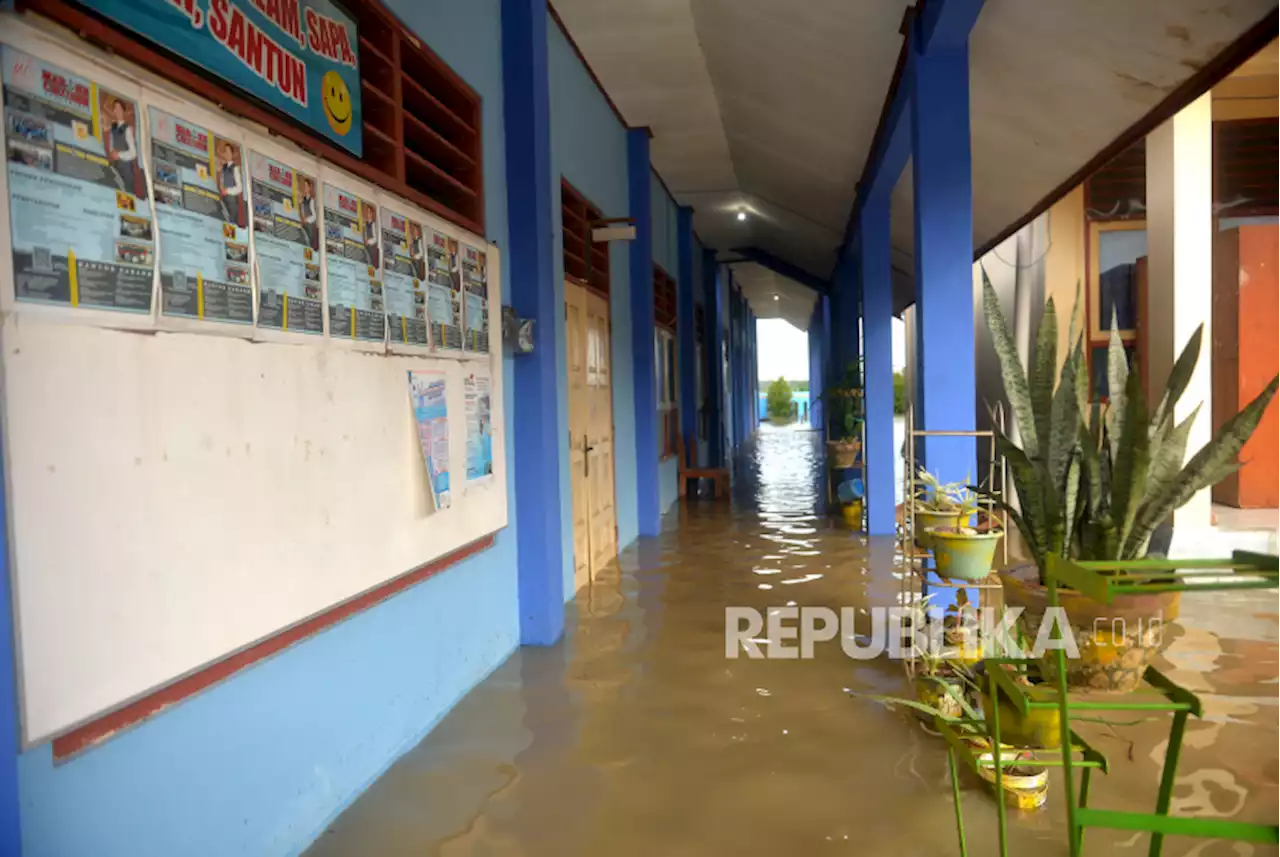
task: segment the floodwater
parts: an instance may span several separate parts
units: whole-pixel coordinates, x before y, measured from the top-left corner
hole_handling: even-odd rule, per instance
[[[570,605],[565,638],[555,647],[520,650],[462,700],[425,740],[401,759],[342,815],[307,853],[312,857],[645,855],[958,855],[945,745],[908,715],[849,693],[907,694],[900,663],[849,660],[837,642],[818,645],[811,660],[726,659],[725,607],[823,606],[861,609],[896,603],[900,593],[892,540],[872,541],[830,523],[814,510],[821,488],[818,434],[801,429],[763,427],[737,469],[734,503],[693,502],[670,513],[662,536],[632,546]],[[1276,603],[1271,595],[1207,596],[1213,603],[1184,605],[1185,627],[1169,629],[1168,673],[1203,696],[1207,717],[1188,726],[1174,807],[1178,813],[1274,823],[1277,808]],[[1112,775],[1094,778],[1092,806],[1146,811],[1154,805],[1168,720],[1131,725],[1084,724],[1089,740],[1112,759]],[[1038,812],[1010,814],[1011,855],[1066,855],[1061,781],[1052,781],[1049,805]],[[975,777],[962,773],[963,807],[970,854],[995,854],[995,804]],[[1164,854],[1206,857],[1276,854],[1276,847],[1169,838]],[[1086,854],[1146,855],[1146,835],[1088,831]]]

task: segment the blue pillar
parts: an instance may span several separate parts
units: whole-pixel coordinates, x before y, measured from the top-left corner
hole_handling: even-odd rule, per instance
[[[809,421],[812,428],[824,430],[822,397],[825,389],[823,352],[826,335],[824,304],[827,299],[825,295],[819,295],[809,322],[809,370],[810,408]]]
[[[928,430],[972,431],[975,426],[974,316],[972,275],[973,235],[967,38],[943,39],[935,36],[924,50],[927,30],[918,19],[913,31],[911,64],[913,84],[912,127],[918,361],[921,397],[916,426]],[[923,453],[926,466],[944,482],[971,479],[977,471],[974,438],[925,438]],[[969,12],[976,19],[977,8]]]
[[[677,284],[679,396],[680,420],[684,446],[691,460],[696,460],[697,446],[697,425],[698,409],[696,383],[697,371],[695,317],[695,288],[693,269],[693,207],[681,206],[677,210]]]
[[[862,352],[859,332],[860,294],[861,288],[858,275],[856,259],[852,254],[845,254],[837,267],[835,293],[838,297],[833,303],[834,310],[832,324],[839,343],[831,369],[831,381],[838,383],[843,381],[847,367],[857,361]]]
[[[868,531],[869,535],[893,535],[896,519],[894,479],[895,450],[893,440],[892,296],[890,227],[890,204],[887,196],[866,201],[859,216],[857,256],[863,304],[865,427],[866,444],[864,452]]]
[[[628,181],[631,215],[634,219],[636,236],[629,245],[636,443],[637,451],[637,495],[638,531],[641,536],[657,536],[661,531],[659,484],[659,445],[657,427],[657,390],[655,358],[655,323],[654,318],[651,199],[650,137],[648,128],[635,128],[628,131]]]
[[[723,337],[722,329],[723,309],[720,297],[719,274],[715,251],[706,248],[703,252],[703,266],[705,295],[704,300],[706,326],[705,340],[707,344],[705,357],[708,366],[706,399],[708,426],[708,465],[714,467],[723,466],[722,439],[723,435],[721,407],[724,381],[721,361]]]
[[[564,451],[557,418],[558,346],[556,331],[565,309],[557,297],[552,250],[552,198],[546,6],[538,0],[503,0],[501,9],[508,200],[508,215],[521,227],[510,230],[506,263],[510,269],[512,306],[520,317],[536,319],[534,352],[513,361],[514,387],[513,425],[521,426],[513,441],[521,642],[533,645],[550,645],[562,636],[564,620],[562,518],[559,491]]]

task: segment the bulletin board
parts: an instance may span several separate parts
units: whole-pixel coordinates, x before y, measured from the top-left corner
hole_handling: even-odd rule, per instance
[[[84,252],[119,253],[114,242],[150,249],[123,253],[127,290],[97,289],[98,303],[83,301],[87,279],[80,277],[78,303],[65,299],[56,256],[15,267],[10,162],[0,173],[0,284],[4,457],[24,744],[32,745],[57,736],[494,532],[508,523],[501,337],[485,351],[441,347],[415,340],[393,348],[367,334],[352,348],[351,316],[337,336],[330,328],[326,254],[340,244],[311,238],[304,199],[330,181],[358,192],[379,209],[390,208],[456,245],[480,248],[487,274],[485,308],[500,306],[501,258],[497,247],[403,201],[352,179],[303,152],[75,39],[5,16],[3,44],[66,72],[75,95],[79,80],[129,99],[126,115],[147,181],[118,212],[120,234]],[[239,151],[213,149],[208,163],[170,159],[209,186],[176,215],[185,240],[193,257],[220,245],[233,268],[253,270],[249,323],[240,291],[230,309],[226,296],[192,290],[189,270],[169,282],[204,300],[205,314],[184,312],[178,324],[164,313],[159,260],[166,258],[166,218],[154,202],[158,180],[187,194],[182,174],[155,173],[147,155],[153,108],[234,141]],[[447,454],[451,489],[444,504],[428,471],[408,381],[411,372],[432,372],[444,381],[447,437],[435,450]],[[425,252],[411,238],[377,231],[380,257],[389,247],[406,274],[397,283],[397,325],[427,324]],[[6,122],[4,143],[40,149],[49,116],[34,108],[31,121]],[[379,257],[379,276],[366,275],[358,306],[370,314],[388,310]],[[116,125],[85,144],[128,153],[128,130]],[[201,233],[204,204],[236,228]],[[42,300],[29,300],[32,271],[47,277]],[[150,304],[135,276],[152,262]],[[170,142],[200,140],[167,126]],[[252,153],[271,159],[257,162],[260,187],[253,186]],[[107,304],[116,292],[126,295],[126,309]],[[212,284],[242,286],[238,272]],[[440,255],[441,270],[462,260]],[[291,170],[319,183],[309,188]],[[41,170],[40,150],[28,159]]]

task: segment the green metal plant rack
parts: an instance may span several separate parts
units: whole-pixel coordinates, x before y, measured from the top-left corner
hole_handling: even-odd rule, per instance
[[[1031,711],[1058,708],[1062,743],[1058,749],[1033,751],[1031,764],[1063,767],[1070,856],[1080,857],[1086,827],[1151,832],[1149,857],[1161,856],[1164,836],[1173,835],[1272,844],[1280,842],[1280,826],[1168,815],[1188,716],[1203,716],[1201,699],[1150,666],[1144,674],[1145,692],[1072,700],[1068,694],[1066,652],[1059,646],[1053,652],[1056,663],[1056,687],[1022,687],[1003,666],[1009,664],[1035,665],[1034,659],[992,658],[985,660],[991,709],[988,721],[937,723],[948,742],[949,767],[952,780],[961,857],[967,856],[956,761],[957,754],[975,771],[979,766],[994,767],[1000,856],[1007,857],[1007,814],[1001,787],[1004,767],[1029,763],[1024,750],[1008,763],[1001,763],[1000,698],[1004,697],[1025,718]],[[1065,584],[1102,605],[1109,605],[1118,594],[1273,589],[1280,583],[1280,564],[1276,556],[1237,551],[1230,559],[1198,559],[1085,562],[1048,556],[1046,579],[1050,607],[1058,607],[1058,586]],[[1070,716],[1085,711],[1171,712],[1171,729],[1154,813],[1142,813],[1095,809],[1088,806],[1092,770],[1107,771],[1107,760],[1071,729]],[[954,728],[983,729],[990,744],[990,758],[975,754]],[[1052,639],[1062,640],[1063,629],[1055,622]],[[1078,791],[1073,772],[1082,769]]]

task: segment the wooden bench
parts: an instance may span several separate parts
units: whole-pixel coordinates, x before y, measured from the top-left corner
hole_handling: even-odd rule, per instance
[[[728,468],[694,467],[689,463],[690,451],[685,450],[682,437],[677,436],[676,443],[676,450],[678,461],[678,474],[679,496],[686,497],[688,480],[696,480],[707,479],[712,481],[714,497],[718,500],[730,498],[730,474]]]

